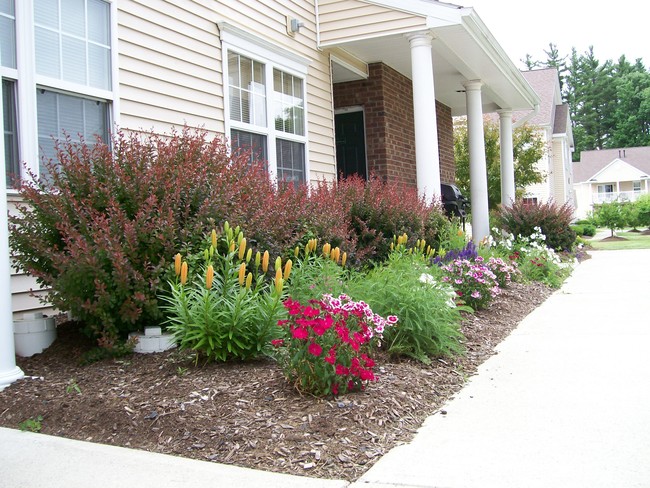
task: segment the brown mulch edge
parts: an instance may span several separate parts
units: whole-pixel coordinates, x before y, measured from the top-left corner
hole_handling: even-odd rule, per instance
[[[387,357],[378,357],[378,380],[362,392],[329,399],[318,399],[297,394],[287,383],[275,363],[266,360],[249,363],[194,365],[189,355],[175,351],[107,360],[79,367],[79,357],[87,345],[73,324],[64,324],[59,328],[57,341],[43,353],[29,358],[18,358],[17,363],[28,376],[0,392],[0,426],[16,428],[26,419],[42,416],[41,433],[277,472],[333,479],[356,480],[391,448],[410,441],[426,417],[434,413],[460,390],[465,382],[524,317],[544,301],[553,291],[544,285],[513,283],[488,309],[466,316],[462,324],[466,354],[461,357],[436,359],[429,366],[410,360],[394,361]]]

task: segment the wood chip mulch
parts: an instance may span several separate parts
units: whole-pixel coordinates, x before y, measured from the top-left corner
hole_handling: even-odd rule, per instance
[[[513,283],[488,309],[465,317],[462,326],[466,355],[459,357],[434,360],[430,366],[408,360],[397,361],[379,356],[379,381],[370,385],[366,391],[330,399],[317,399],[297,394],[285,381],[278,367],[270,361],[235,364],[211,364],[195,367],[190,355],[175,351],[105,360],[84,366],[79,365],[79,356],[88,345],[72,323],[59,325],[57,341],[43,353],[16,361],[27,376],[0,392],[0,426],[14,428],[27,419],[42,416],[41,433],[277,472],[333,479],[356,480],[380,457],[393,447],[409,442],[426,417],[434,413],[461,388],[466,380],[525,316],[545,300],[553,291],[543,285]]]

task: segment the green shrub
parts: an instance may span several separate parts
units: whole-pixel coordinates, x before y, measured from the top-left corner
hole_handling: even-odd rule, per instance
[[[597,229],[595,225],[591,224],[584,224],[583,226],[583,230],[582,235],[591,237],[595,236]]]
[[[452,297],[454,290],[442,283],[437,270],[430,270],[424,264],[421,258],[402,252],[393,252],[386,263],[371,270],[367,274],[358,276],[350,282],[349,294],[356,299],[366,301],[375,312],[383,316],[394,315],[399,318],[398,324],[384,332],[383,349],[396,356],[408,356],[428,364],[432,357],[446,356],[460,352],[462,335],[459,329],[461,317]]]
[[[200,355],[208,360],[226,361],[231,360],[247,360],[269,352],[270,342],[282,335],[277,323],[285,314],[282,304],[285,277],[280,266],[276,263],[276,279],[272,282],[265,278],[268,258],[252,260],[251,253],[246,250],[246,242],[239,228],[233,229],[225,224],[225,234],[215,246],[215,236],[203,254],[205,262],[199,271],[189,271],[187,262],[175,267],[180,279],[170,283],[171,295],[162,297],[167,304],[162,308],[167,317],[167,330],[173,334],[180,350],[189,349],[197,352],[197,361]],[[288,278],[290,267],[284,274]],[[252,267],[252,271],[247,271],[247,267]]]
[[[626,223],[624,214],[622,208],[622,204],[618,202],[607,202],[599,205],[595,207],[594,214],[599,226],[608,228],[611,232],[611,236],[614,236],[615,229],[619,229],[624,227]]]
[[[635,203],[638,209],[639,215],[639,222],[640,226],[650,228],[650,194],[643,194],[639,198]]]
[[[499,217],[504,229],[516,236],[520,235],[524,237],[530,236],[534,233],[537,226],[546,237],[546,245],[555,250],[570,250],[574,243],[576,234],[571,228],[571,223],[573,210],[568,204],[558,205],[554,202],[530,204],[519,200],[509,207],[501,207]]]
[[[572,225],[571,228],[576,234],[578,236],[583,236],[584,234],[584,226],[582,225]]]

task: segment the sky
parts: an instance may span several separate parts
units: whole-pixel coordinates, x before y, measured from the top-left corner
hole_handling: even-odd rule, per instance
[[[556,44],[561,56],[570,56],[572,47],[580,54],[588,50],[589,46],[593,45],[595,58],[602,63],[609,59],[616,61],[623,53],[631,63],[640,57],[646,67],[650,66],[650,44],[647,40],[650,27],[650,3],[646,0],[618,0],[614,1],[584,0],[543,0],[535,2],[523,0],[459,0],[451,2],[460,5],[474,7],[479,16],[517,67],[524,70],[522,60],[528,52],[534,60],[546,60],[549,42]]]

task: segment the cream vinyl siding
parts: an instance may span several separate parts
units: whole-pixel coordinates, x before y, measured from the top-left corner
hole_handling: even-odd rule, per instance
[[[320,28],[320,45],[325,46],[349,40],[355,39],[389,35],[426,28],[426,17],[395,10],[361,1],[351,0],[318,0]]]
[[[12,261],[10,286],[12,297],[12,310],[14,314],[14,318],[21,318],[23,313],[32,313],[38,311],[48,315],[54,313],[54,309],[43,304],[38,297],[46,294],[45,290],[41,290],[35,278],[20,271],[14,267]],[[8,213],[11,215],[17,215],[16,204],[21,200],[17,195],[7,194]]]
[[[565,177],[564,159],[563,157],[564,153],[562,141],[556,140],[553,143],[553,183],[552,187],[553,191],[553,198],[556,203],[561,205],[565,203],[567,199]]]
[[[119,46],[120,126],[125,129],[146,130],[168,133],[172,126],[200,126],[212,132],[222,134],[225,130],[224,119],[223,54],[217,22],[226,22],[263,40],[288,50],[310,60],[306,82],[308,155],[311,180],[334,178],[336,173],[334,133],[334,123],[329,56],[317,49],[316,32],[316,10],[314,1],[283,2],[279,1],[227,0],[129,0],[119,2],[118,27]],[[296,19],[305,24],[293,38],[287,34],[287,17]]]

